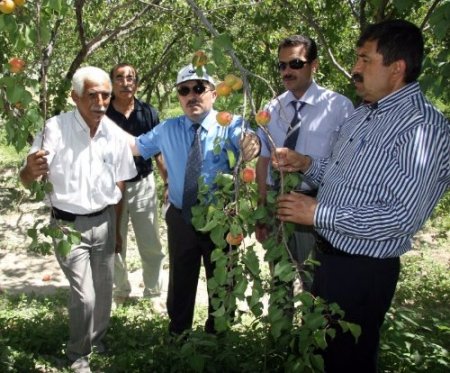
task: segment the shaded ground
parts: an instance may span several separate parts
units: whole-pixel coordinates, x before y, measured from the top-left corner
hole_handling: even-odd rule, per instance
[[[17,182],[17,170],[10,168],[3,171],[0,177],[0,291],[17,294],[24,293],[51,294],[60,289],[68,289],[68,283],[58,264],[54,255],[43,256],[26,251],[32,240],[27,236],[27,229],[32,228],[38,219],[46,219],[49,215],[48,208],[41,202],[30,202],[24,190]],[[143,290],[141,265],[132,229],[130,229],[127,259],[129,270],[129,276],[132,287],[132,297],[141,297]],[[168,264],[167,259],[163,265],[161,276],[163,287],[163,291],[160,298],[160,302],[165,302],[167,294]],[[207,304],[206,285],[204,280],[200,282],[197,296],[199,304]],[[166,227],[162,222],[160,230],[164,250],[167,251],[166,236]]]

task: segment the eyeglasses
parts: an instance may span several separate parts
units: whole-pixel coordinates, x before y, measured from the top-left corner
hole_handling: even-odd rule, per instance
[[[303,68],[305,64],[310,63],[302,60],[297,58],[297,59],[290,60],[289,62],[279,62],[278,64],[278,68],[280,71],[284,71],[288,66],[292,69],[294,70],[298,70]]]
[[[130,83],[134,83],[136,82],[136,78],[133,76],[117,76],[114,78],[114,82],[119,83],[124,83],[122,82]]]
[[[198,84],[194,86],[193,85],[192,90],[195,94],[200,95],[204,93],[207,89],[208,88],[204,85],[202,84]],[[188,86],[181,86],[177,88],[177,91],[180,96],[186,96],[190,94],[191,90],[192,89]]]

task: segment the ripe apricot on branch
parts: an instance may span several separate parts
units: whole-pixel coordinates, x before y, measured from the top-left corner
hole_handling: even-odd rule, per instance
[[[250,183],[255,181],[256,177],[256,173],[254,168],[250,167],[245,167],[241,172],[241,179],[246,183]]]
[[[229,74],[225,76],[224,80],[225,84],[226,84],[230,87],[231,87],[236,83],[239,78],[233,74]]]
[[[262,110],[257,113],[255,117],[256,123],[261,126],[265,126],[270,122],[271,116],[269,112],[265,110]]]
[[[232,85],[232,89],[235,91],[240,90],[242,88],[243,84],[243,80],[241,78],[237,78],[236,82]]]
[[[217,96],[226,96],[230,95],[232,88],[225,83],[226,82],[221,82],[216,86],[216,90]]]
[[[8,63],[9,63],[9,70],[13,73],[17,73],[22,72],[25,66],[25,62],[21,59],[16,57],[14,57],[10,59]]]
[[[8,14],[12,13],[15,9],[16,5],[14,1],[12,0],[1,0],[0,3],[0,12],[5,13],[3,14]]]
[[[230,232],[229,231],[226,237],[226,242],[231,245],[236,246],[240,244],[244,238],[242,233],[238,234],[239,235],[234,235]]]
[[[217,122],[222,126],[227,126],[231,123],[232,119],[232,114],[228,112],[222,111],[217,113],[216,118]]]
[[[204,66],[207,62],[207,56],[205,52],[201,50],[195,52],[192,61],[192,65],[197,68]]]

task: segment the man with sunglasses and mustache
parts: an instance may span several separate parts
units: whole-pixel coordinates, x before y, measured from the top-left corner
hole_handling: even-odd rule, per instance
[[[131,292],[131,287],[128,277],[126,262],[128,223],[131,220],[142,265],[142,272],[144,287],[143,296],[147,298],[154,298],[159,296],[161,292],[160,273],[163,258],[162,247],[159,237],[158,203],[152,162],[150,158],[146,160],[139,156],[133,158],[139,175],[126,181],[123,199],[120,226],[120,232],[121,242],[117,242],[114,275],[114,300],[117,305],[123,304],[128,298]],[[135,68],[127,63],[120,63],[112,68],[110,75],[113,86],[113,96],[106,115],[116,123],[124,130],[135,136],[138,136],[151,130],[159,123],[158,113],[152,106],[136,98],[135,94],[138,88],[138,76]],[[167,174],[162,157],[159,153],[154,157],[165,186],[167,186]],[[155,312],[163,312],[164,308],[158,302],[152,301]]]
[[[323,159],[315,159],[285,148],[278,149],[274,165],[285,171],[300,171],[320,188],[317,198],[291,193],[279,197],[277,214],[280,220],[313,226],[319,236],[317,260],[322,264],[315,269],[312,293],[330,302],[336,302],[345,312],[344,320],[361,325],[361,334],[357,341],[348,333],[342,333],[338,328],[336,338],[328,341],[328,345],[323,354],[326,372],[377,372],[377,364],[380,330],[392,300],[399,275],[401,255],[410,250],[413,236],[424,224],[441,197],[450,187],[450,122],[424,97],[417,80],[421,71],[424,52],[424,43],[421,31],[416,25],[404,20],[389,20],[367,26],[356,43],[356,62],[352,70],[357,94],[365,101],[344,124],[331,156]]]
[[[59,239],[54,239],[56,257],[69,283],[70,289],[69,314],[69,339],[65,353],[72,363],[71,367],[75,372],[90,373],[89,356],[93,349],[100,353],[105,351],[103,340],[109,324],[112,301],[114,258],[116,235],[116,215],[115,208],[121,199],[125,180],[132,178],[136,173],[132,155],[127,142],[120,129],[105,115],[111,96],[111,82],[107,73],[99,68],[89,66],[78,69],[73,76],[71,96],[76,105],[76,110],[53,117],[46,122],[43,134],[36,136],[25,165],[19,175],[24,186],[30,186],[33,181],[47,178],[52,184],[53,190],[48,193],[46,202],[51,206],[51,225],[63,228],[70,223],[81,235],[81,243],[72,245],[70,252],[64,256],[56,249]]]
[[[313,77],[318,68],[319,63],[316,42],[309,37],[300,35],[293,35],[282,40],[278,47],[278,67],[286,92],[272,100],[268,105],[267,109],[271,114],[271,119],[267,128],[277,147],[281,147],[289,140],[291,148],[315,158],[322,158],[330,155],[332,147],[337,138],[341,125],[353,111],[353,106],[350,100],[339,94],[320,86],[315,82]],[[267,189],[278,189],[270,175],[270,168],[271,149],[265,133],[260,129],[258,133],[262,140],[261,153],[256,166],[258,188],[260,196],[260,202],[265,204]],[[307,259],[315,246],[315,239],[313,231],[310,227],[298,225],[289,242],[289,248],[295,260],[300,266]],[[303,193],[313,195],[317,192],[317,187],[305,179],[297,188]],[[256,231],[256,238],[262,243],[267,237],[270,229],[264,225],[258,225]],[[302,276],[303,288],[309,290],[310,284],[306,276]]]
[[[146,159],[158,153],[162,154],[168,171],[169,197],[170,206],[166,213],[168,232],[169,262],[169,281],[167,307],[170,320],[169,331],[177,336],[192,327],[196,294],[201,261],[203,260],[207,279],[213,276],[214,265],[211,261],[211,252],[215,247],[208,234],[197,232],[191,224],[191,205],[196,203],[199,185],[194,185],[192,192],[186,193],[186,186],[197,183],[198,176],[190,176],[185,178],[187,171],[191,172],[193,164],[200,164],[197,170],[207,185],[212,186],[217,173],[231,173],[227,152],[232,151],[237,158],[242,148],[243,159],[247,161],[258,155],[260,147],[258,136],[250,132],[246,132],[241,144],[242,118],[234,116],[230,125],[223,127],[216,120],[217,111],[212,108],[217,96],[213,78],[203,69],[199,76],[196,69],[189,65],[181,69],[177,75],[176,88],[178,96],[184,115],[166,120],[147,133],[136,138],[131,138],[130,144],[135,155],[140,154]],[[210,302],[208,317],[205,326],[205,331],[214,333],[213,309]],[[197,149],[197,161],[191,161],[190,155],[194,153],[191,149]]]

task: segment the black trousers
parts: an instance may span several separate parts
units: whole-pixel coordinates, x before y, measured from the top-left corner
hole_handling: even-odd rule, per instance
[[[166,221],[168,229],[169,271],[169,277],[167,307],[170,320],[169,327],[170,333],[179,334],[192,327],[198,281],[202,259],[205,269],[207,279],[213,277],[214,266],[210,259],[211,253],[215,247],[208,234],[204,234],[195,231],[191,224],[186,223],[179,209],[170,206],[166,215]],[[205,331],[210,332],[214,332],[214,320],[211,314],[214,311],[209,300],[208,317],[205,326]]]
[[[336,302],[345,312],[344,320],[355,323],[361,326],[362,331],[357,344],[350,332],[342,333],[337,326],[336,338],[329,341],[329,345],[323,354],[326,373],[357,373],[377,373],[377,365],[380,329],[391,303],[399,276],[400,264],[399,258],[378,259],[363,256],[341,255],[337,253],[325,253],[318,251],[316,259],[322,264],[315,269],[312,293],[330,302]]]

